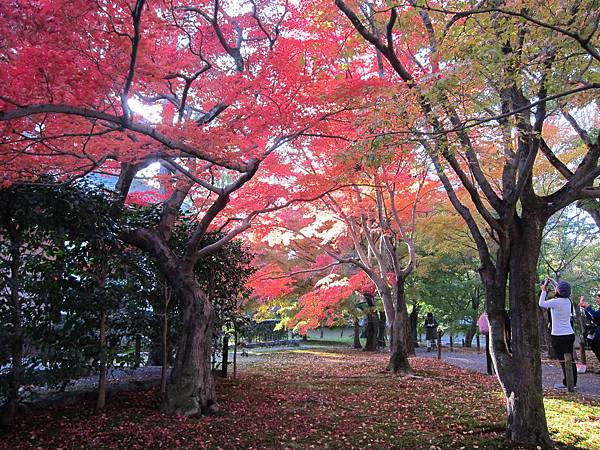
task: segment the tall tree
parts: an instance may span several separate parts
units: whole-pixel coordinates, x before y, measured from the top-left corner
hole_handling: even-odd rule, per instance
[[[544,412],[535,291],[537,262],[544,225],[553,213],[582,198],[598,198],[595,181],[600,172],[598,165],[600,146],[578,112],[586,108],[596,111],[598,52],[596,45],[599,13],[593,2],[559,2],[541,5],[514,4],[507,2],[479,4],[472,9],[460,2],[450,2],[438,7],[415,1],[391,5],[385,2],[371,2],[368,11],[352,2],[336,0],[335,4],[356,30],[386,61],[391,78],[406,87],[407,115],[419,119],[404,122],[406,131],[412,132],[430,155],[452,203],[466,222],[477,246],[481,264],[480,272],[486,293],[486,308],[491,326],[492,354],[507,405],[507,433],[510,439],[532,445],[551,445]],[[570,166],[561,161],[558,149],[549,145],[544,136],[544,127],[550,116],[560,117],[569,124],[584,146],[583,157]],[[538,155],[542,155],[566,178],[561,187],[546,196],[535,191],[532,174]],[[505,340],[505,314],[507,297],[512,315],[513,354],[509,353]],[[457,194],[457,185],[469,192],[470,202],[462,202]],[[488,231],[495,240],[491,246],[484,236]],[[483,219],[485,227],[475,219],[476,214]]]
[[[183,312],[181,336],[163,407],[166,412],[188,416],[216,411],[217,407],[210,365],[213,308],[205,290],[199,284],[194,273],[194,266],[247,228],[262,207],[273,207],[278,198],[277,188],[260,203],[253,194],[265,191],[269,183],[256,183],[250,192],[241,195],[240,188],[249,186],[263,162],[276,163],[273,153],[325,119],[333,112],[314,102],[314,88],[324,76],[322,66],[305,64],[304,47],[314,42],[283,31],[290,17],[291,3],[254,1],[173,1],[117,0],[109,3],[82,1],[31,2],[18,0],[0,5],[0,80],[5,87],[0,98],[2,180],[4,184],[52,171],[65,180],[94,171],[112,174],[117,178],[115,190],[127,202],[135,174],[157,161],[166,169],[154,179],[161,191],[159,213],[151,221],[124,229],[122,239],[153,256],[168,284],[180,298]],[[178,256],[169,243],[180,208],[193,209],[197,217],[196,226],[186,237],[185,252]],[[210,230],[222,230],[223,238],[202,247],[203,239]]]
[[[312,264],[291,274],[304,274],[308,272],[329,271],[339,265],[350,265],[368,277],[382,299],[387,320],[392,327],[390,370],[402,373],[411,371],[407,356],[415,351],[406,303],[405,282],[415,266],[416,217],[424,211],[433,196],[432,184],[427,178],[427,169],[419,168],[409,149],[397,149],[395,143],[383,138],[365,144],[337,145],[337,149],[310,147],[310,157],[306,151],[299,151],[293,162],[302,168],[296,179],[299,184],[308,185],[318,180],[326,186],[334,179],[337,187],[326,190],[316,201],[272,217],[268,229],[272,231],[264,239],[273,239],[273,234],[286,234],[286,239],[295,244],[304,257],[303,264],[308,259]],[[328,293],[320,296],[337,304],[337,298]],[[370,127],[361,115],[364,128]],[[321,253],[315,256],[315,247]]]

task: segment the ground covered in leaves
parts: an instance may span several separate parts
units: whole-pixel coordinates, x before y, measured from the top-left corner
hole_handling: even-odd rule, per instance
[[[96,415],[89,404],[56,411],[42,411],[23,420],[15,430],[0,436],[0,448],[10,449],[25,448],[55,449],[64,448],[136,448],[285,449],[313,449],[391,448],[414,449],[510,448],[503,439],[504,405],[494,378],[456,368],[431,358],[412,358],[411,363],[416,370],[415,377],[397,377],[383,371],[388,356],[357,351],[324,349],[320,350],[295,350],[265,355],[262,359],[244,368],[235,380],[220,380],[217,387],[221,413],[209,418],[178,420],[158,412],[158,393],[154,391],[128,393],[111,400],[105,412]],[[592,402],[573,395],[548,394],[546,407],[551,432],[561,448],[600,448],[600,402]]]

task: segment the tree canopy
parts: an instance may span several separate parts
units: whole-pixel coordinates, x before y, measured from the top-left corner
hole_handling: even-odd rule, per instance
[[[599,158],[597,93],[600,88],[598,40],[599,10],[595,1],[501,2],[343,1],[290,2],[286,0],[181,0],[39,1],[13,0],[0,4],[0,184],[5,188],[50,177],[66,185],[91,173],[116,179],[111,208],[96,212],[110,221],[124,219],[129,204],[141,201],[132,187],[135,179],[147,178],[151,193],[143,200],[154,205],[152,218],[129,222],[116,232],[120,241],[145,253],[180,300],[182,330],[163,410],[182,417],[218,411],[209,363],[215,310],[215,290],[205,276],[215,265],[230,267],[214,257],[241,234],[262,258],[252,283],[260,297],[289,297],[299,277],[298,319],[315,324],[356,293],[379,294],[393,332],[390,370],[409,374],[410,333],[407,304],[411,295],[435,296],[435,284],[447,276],[446,286],[468,300],[472,322],[482,293],[490,322],[493,360],[507,403],[509,438],[530,445],[551,445],[543,409],[537,305],[535,295],[539,254],[549,270],[564,272],[573,253],[564,235],[553,244],[552,233],[560,233],[560,212],[577,203],[599,224]],[[445,231],[456,230],[456,243],[470,248],[460,254],[439,241],[432,216],[446,209],[444,195],[469,231],[448,219]],[[505,316],[510,309],[514,352],[507,345]],[[557,224],[544,242],[546,224]],[[230,275],[214,281],[224,288]],[[265,243],[280,253],[272,256]]]

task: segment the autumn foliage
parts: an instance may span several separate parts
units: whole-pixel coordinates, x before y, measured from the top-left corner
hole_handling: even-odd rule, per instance
[[[0,188],[45,177],[65,184],[90,174],[107,179],[118,203],[110,217],[120,221],[129,204],[155,206],[155,219],[122,228],[119,238],[152,257],[170,287],[182,298],[184,330],[165,407],[176,415],[212,414],[218,410],[209,363],[213,307],[209,293],[198,284],[193,268],[240,234],[258,250],[257,272],[251,284],[259,301],[291,301],[297,310],[288,325],[304,331],[337,318],[341,304],[352,295],[378,293],[393,333],[390,370],[411,374],[407,357],[413,343],[408,328],[407,283],[415,268],[419,219],[433,213],[443,191],[467,226],[477,250],[493,340],[492,353],[507,402],[510,439],[534,445],[550,446],[543,408],[536,303],[533,294],[543,230],[552,215],[577,202],[600,224],[598,116],[598,7],[594,1],[533,3],[512,0],[484,7],[463,2],[314,1],[260,0],[110,0],[10,0],[0,3]],[[171,240],[181,210],[192,211],[196,224],[186,232],[182,252],[174,252]],[[511,324],[519,351],[512,353],[504,338],[506,299],[515,318]],[[135,177],[147,178],[148,192],[132,192]],[[203,237],[219,231],[219,240],[207,244]],[[550,171],[559,173],[547,183],[537,182]]]

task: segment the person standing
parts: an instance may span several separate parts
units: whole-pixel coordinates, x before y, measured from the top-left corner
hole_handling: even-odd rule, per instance
[[[600,309],[593,309],[589,304],[585,302],[583,295],[580,299],[579,304],[584,309],[586,317],[594,324],[596,325],[594,329],[590,332],[589,331],[586,337],[589,345],[599,362],[600,362]],[[597,306],[600,306],[600,293],[597,293],[595,297],[596,302]]]
[[[557,357],[561,364],[563,372],[563,379],[562,383],[555,384],[554,388],[561,389],[567,389],[564,355],[568,353],[574,354],[573,348],[575,339],[575,333],[571,324],[572,308],[572,304],[570,299],[571,293],[571,287],[569,283],[565,281],[560,281],[554,288],[556,297],[550,300],[546,300],[548,284],[554,280],[548,278],[541,286],[542,291],[539,300],[539,306],[545,309],[550,309],[552,325],[551,334],[551,343]],[[575,362],[572,362],[573,381],[575,387],[577,383],[577,371]]]
[[[428,311],[425,321],[424,326],[426,334],[427,347],[427,351],[430,352],[433,345],[434,345],[437,338],[437,330],[438,324],[432,313]]]

